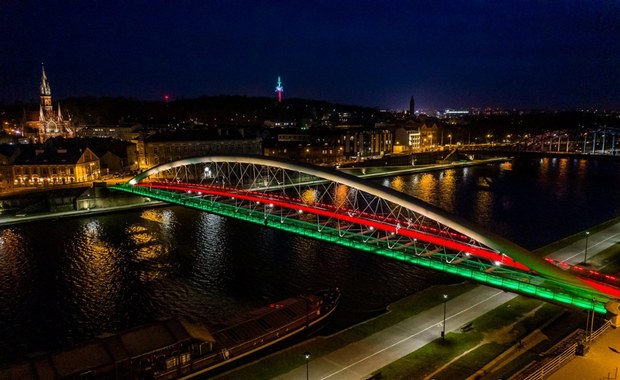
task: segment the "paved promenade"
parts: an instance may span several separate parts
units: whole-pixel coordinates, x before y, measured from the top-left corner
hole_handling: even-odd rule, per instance
[[[443,304],[412,317],[386,329],[324,356],[312,358],[309,364],[309,378],[334,380],[365,379],[381,368],[401,358],[440,337],[443,320]],[[515,297],[517,295],[484,286],[479,287],[447,302],[446,331],[450,332],[458,329],[465,324]],[[588,253],[590,257],[620,242],[620,222],[607,227],[603,230],[589,235],[588,240]],[[585,248],[585,234],[583,239],[548,255],[555,259],[575,263],[582,262]],[[297,368],[277,378],[279,380],[305,379],[306,375],[306,365]],[[616,340],[614,344],[609,344],[620,352],[620,340]],[[610,349],[606,349],[616,356],[620,367],[620,355]],[[600,379],[602,375],[596,377],[570,377],[575,378]],[[620,336],[620,329],[613,332]],[[594,358],[594,349],[590,355]],[[607,335],[599,341],[607,339]]]
[[[601,380],[605,379],[614,380],[620,379],[620,368],[620,328],[612,329],[608,330],[593,343],[588,352],[583,356],[578,356],[574,358],[568,363],[546,379],[551,380]]]
[[[442,330],[443,318],[443,304],[414,316],[384,330],[327,355],[310,361],[309,365],[310,379],[365,379],[375,371],[439,338]],[[448,301],[446,305],[446,332],[456,330],[470,321],[515,297],[513,294],[484,286],[480,286],[472,291]],[[276,379],[301,379],[306,377],[306,367],[302,366]]]

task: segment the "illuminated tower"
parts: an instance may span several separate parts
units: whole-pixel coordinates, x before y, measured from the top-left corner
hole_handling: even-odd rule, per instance
[[[46,112],[47,113],[52,111],[51,88],[47,79],[43,63],[42,64],[42,74],[40,88],[40,92],[41,108],[42,112]]]
[[[278,102],[280,102],[280,104],[282,100],[282,96],[283,88],[280,76],[278,76],[278,79],[276,89],[275,91],[278,93]]]
[[[67,137],[74,137],[74,131],[72,127],[71,120],[65,120],[61,111],[60,104],[58,104],[58,109],[54,111],[52,103],[51,87],[50,87],[43,64],[42,65],[42,73],[40,87],[40,104],[38,122],[34,123],[30,122],[28,126],[35,127],[38,131],[35,141],[43,142],[50,138],[58,136]]]

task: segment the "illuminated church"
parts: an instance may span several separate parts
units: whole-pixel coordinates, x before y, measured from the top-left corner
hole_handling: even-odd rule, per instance
[[[40,88],[40,104],[38,116],[33,113],[27,116],[25,123],[24,136],[28,138],[32,141],[41,143],[51,138],[59,136],[67,138],[74,137],[74,132],[72,128],[72,124],[70,118],[65,118],[61,111],[60,104],[57,105],[57,110],[54,110],[52,103],[51,88],[47,79],[44,67],[42,65],[42,74]]]

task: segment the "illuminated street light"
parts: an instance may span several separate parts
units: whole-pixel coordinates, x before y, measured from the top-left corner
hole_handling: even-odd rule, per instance
[[[306,360],[306,379],[308,380],[309,378],[309,364],[310,352],[306,352],[305,351],[304,356]]]
[[[444,302],[443,324],[442,329],[441,336],[442,340],[445,340],[446,319],[446,308],[448,295],[447,294],[443,294]]]

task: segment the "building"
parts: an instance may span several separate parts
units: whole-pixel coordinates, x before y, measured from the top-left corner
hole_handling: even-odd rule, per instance
[[[136,144],[131,142],[108,138],[92,138],[83,140],[87,141],[85,147],[88,147],[100,158],[101,176],[126,174],[136,172],[139,170],[137,149]]]
[[[14,160],[11,166],[11,173],[14,187],[21,187],[44,186],[63,184],[69,184],[93,181],[100,179],[100,167],[99,158],[88,148],[83,149],[73,146],[64,147],[42,146],[34,146],[24,146],[19,154]]]
[[[347,159],[356,160],[362,160],[382,157],[386,154],[391,154],[393,151],[393,134],[391,130],[384,128],[372,128],[358,127],[356,128],[350,128],[344,131],[343,141],[344,143],[344,153]]]
[[[401,125],[394,128],[394,144],[393,149],[394,153],[398,153],[416,151],[420,149],[421,138],[420,127],[419,123],[406,123],[408,124]]]
[[[321,128],[315,128],[306,130],[294,129],[287,129],[275,132],[272,138],[265,139],[263,148],[265,156],[285,158],[297,161],[311,163],[319,165],[337,165],[345,161],[344,152],[342,131],[333,129]]]
[[[413,116],[415,112],[415,101],[413,96],[411,96],[409,106],[409,112],[411,116]]]
[[[443,137],[442,135],[442,131],[436,123],[429,124],[427,123],[423,123],[420,128],[420,148],[423,150],[432,150],[436,147],[442,144]]]
[[[138,163],[141,170],[145,170],[157,165],[185,158],[215,154],[251,154],[258,155],[262,154],[262,140],[256,136],[246,137],[244,129],[232,128],[218,128],[213,129],[170,131],[156,133],[141,137],[136,142],[138,157]]]
[[[133,125],[97,125],[87,126],[81,129],[78,133],[79,137],[92,138],[111,138],[126,141],[131,141],[136,139],[139,137],[142,126],[138,123]]]
[[[21,151],[18,145],[12,144],[2,144],[0,147],[0,191],[12,187],[13,184],[12,169],[11,165]]]
[[[24,129],[24,136],[28,138],[31,142],[40,143],[44,142],[50,138],[59,136],[66,137],[74,137],[74,132],[70,118],[63,116],[59,102],[55,111],[53,107],[52,102],[51,88],[46,75],[44,67],[42,65],[42,74],[40,88],[40,104],[38,114],[32,112],[25,114]]]

